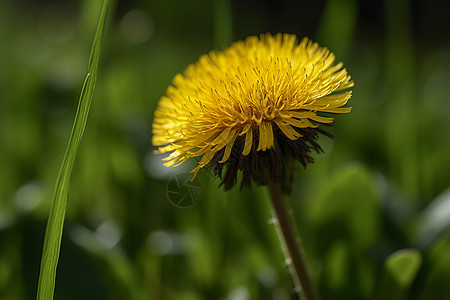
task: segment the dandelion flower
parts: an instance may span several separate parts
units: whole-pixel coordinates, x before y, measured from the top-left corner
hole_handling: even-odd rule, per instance
[[[200,57],[196,63],[189,65],[183,73],[175,76],[173,83],[162,97],[154,114],[153,131],[153,144],[159,147],[156,153],[170,153],[164,160],[166,166],[178,166],[191,157],[198,158],[198,165],[191,171],[195,176],[200,169],[206,166],[212,167],[227,191],[236,184],[238,171],[242,170],[243,176],[241,186],[250,185],[252,178],[264,176],[275,182],[283,180],[281,171],[291,157],[300,162],[304,167],[313,161],[311,151],[322,152],[321,148],[317,141],[319,133],[332,136],[318,125],[331,125],[334,120],[329,114],[349,113],[352,108],[344,106],[352,95],[348,89],[354,85],[342,63],[335,63],[334,53],[305,37],[299,42],[294,34],[266,34],[259,37],[253,36],[233,44],[223,51],[213,51]]]

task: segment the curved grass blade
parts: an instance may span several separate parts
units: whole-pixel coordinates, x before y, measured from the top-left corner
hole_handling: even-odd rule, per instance
[[[108,0],[104,0],[100,12],[99,18],[90,56],[88,73],[83,85],[74,122],[58,177],[48,219],[45,235],[42,255],[37,294],[37,299],[42,300],[49,300],[53,299],[55,284],[57,266],[59,258],[61,241],[68,197],[70,188],[70,178],[77,152],[84,132],[95,87],[101,45],[104,29],[108,4]]]

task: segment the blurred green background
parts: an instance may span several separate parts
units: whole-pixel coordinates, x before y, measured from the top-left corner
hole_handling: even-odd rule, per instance
[[[167,196],[169,179],[188,171],[195,162],[171,169],[163,167],[159,156],[152,154],[151,135],[152,115],[157,103],[174,76],[204,53],[227,46],[231,41],[266,32],[287,32],[309,37],[332,50],[345,65],[355,82],[351,114],[337,116],[332,139],[321,139],[325,154],[316,155],[316,163],[299,171],[291,201],[292,211],[314,283],[323,299],[450,299],[450,83],[450,8],[444,1],[406,1],[335,0],[321,1],[229,0],[157,1],[111,1],[96,90],[87,127],[74,169],[56,284],[56,299],[295,299],[274,228],[270,221],[271,213],[265,188],[256,187],[224,193],[210,173],[203,172],[196,181],[202,191],[195,206],[183,209],[172,205]],[[73,121],[78,97],[87,68],[89,53],[101,1],[0,1],[0,299],[31,299],[35,298],[45,226],[56,178]]]

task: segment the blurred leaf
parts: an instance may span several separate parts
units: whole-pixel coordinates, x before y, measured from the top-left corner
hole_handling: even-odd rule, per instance
[[[450,293],[450,287],[449,283],[450,273],[450,239],[448,235],[444,235],[434,242],[426,253],[424,261],[423,272],[420,273],[421,285],[420,293],[417,299],[446,299]]]
[[[403,249],[392,254],[386,259],[382,276],[377,292],[377,299],[405,299],[408,290],[416,276],[422,264],[422,258],[419,251],[412,249]]]
[[[327,285],[334,290],[338,290],[343,289],[348,282],[349,278],[349,271],[350,251],[347,244],[343,241],[338,241],[330,248],[327,254],[324,273],[326,275]]]
[[[106,274],[105,277],[114,282],[114,287],[110,287],[109,293],[114,296],[113,299],[144,299],[144,292],[139,284],[138,276],[132,262],[124,255],[123,250],[108,240],[117,233],[111,232],[106,234],[101,232],[102,225],[94,232],[84,227],[78,226],[72,230],[71,235],[72,240],[83,249],[88,252],[101,263],[102,267]],[[121,297],[112,294],[118,293]],[[117,238],[113,237],[114,241]]]
[[[214,0],[214,11],[215,15],[214,22],[214,47],[219,50],[230,44],[232,40],[232,25],[231,0]]]
[[[323,298],[344,299],[365,299],[371,295],[373,290],[373,280],[375,276],[374,266],[366,253],[375,245],[379,235],[380,203],[373,176],[362,165],[354,164],[340,170],[332,177],[323,183],[323,188],[312,202],[307,215],[310,219],[311,233],[316,254],[322,259],[323,269],[320,275],[320,290]]]
[[[389,172],[397,184],[404,190],[405,194],[413,198],[418,198],[420,183],[420,171],[418,167],[419,155],[418,149],[419,135],[417,134],[419,126],[417,120],[420,113],[417,108],[416,79],[414,75],[418,72],[415,65],[414,48],[411,26],[411,2],[407,0],[399,0],[397,1],[387,1],[385,7],[387,33],[386,38],[386,53],[385,57],[386,79],[386,85],[389,99],[396,99],[396,101],[391,101],[385,106],[386,112],[386,124],[389,129],[385,135],[387,144],[389,164]]]
[[[416,241],[419,246],[428,246],[439,236],[441,232],[450,227],[450,188],[449,188],[432,201],[430,205],[426,209],[423,213],[417,226]]]
[[[210,286],[214,284],[215,278],[218,275],[215,268],[213,263],[215,257],[217,260],[217,253],[212,250],[214,243],[208,243],[207,237],[206,237],[199,231],[195,231],[191,230],[189,233],[189,245],[191,248],[189,252],[189,264],[192,275],[195,281],[205,286]]]
[[[318,30],[318,39],[337,54],[338,57],[346,54],[351,43],[356,27],[358,7],[356,0],[328,0],[326,3]]]
[[[379,230],[379,197],[376,190],[374,179],[364,167],[360,165],[352,165],[340,170],[332,177],[318,194],[316,199],[311,204],[309,215],[312,224],[317,231],[315,235],[321,252],[325,251],[334,241],[342,239],[346,240],[359,249],[363,249],[373,244],[377,237]]]
[[[402,287],[407,288],[411,284],[421,265],[422,261],[420,253],[416,250],[402,250],[395,253],[388,257],[385,264],[386,271],[392,275],[398,285]]]

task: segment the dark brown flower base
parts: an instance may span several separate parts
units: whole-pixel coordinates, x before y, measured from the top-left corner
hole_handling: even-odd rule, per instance
[[[299,161],[304,168],[314,161],[310,154],[313,151],[320,153],[324,151],[317,142],[320,133],[331,138],[332,134],[320,128],[296,128],[296,131],[303,136],[296,140],[291,140],[275,125],[273,126],[274,140],[274,147],[266,151],[256,151],[259,141],[259,134],[254,128],[252,149],[247,156],[242,155],[245,142],[245,136],[238,136],[235,142],[229,159],[224,163],[219,162],[222,158],[224,153],[224,149],[216,153],[208,166],[214,169],[214,174],[222,180],[220,186],[223,185],[225,190],[230,190],[237,182],[237,174],[239,170],[243,172],[243,178],[240,187],[251,186],[252,179],[257,185],[267,185],[269,180],[276,182],[281,182],[283,187],[283,192],[289,194],[292,188],[294,168],[293,160]]]

